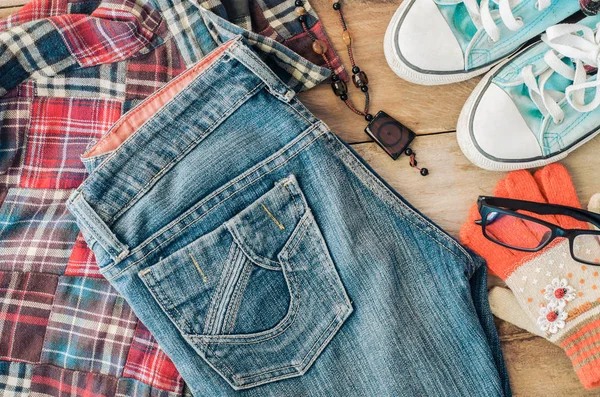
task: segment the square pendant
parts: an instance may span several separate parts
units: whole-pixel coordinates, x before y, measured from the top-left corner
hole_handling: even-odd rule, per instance
[[[392,117],[383,111],[379,111],[367,126],[364,131],[370,136],[395,160],[402,154],[416,136],[414,132],[409,129]]]

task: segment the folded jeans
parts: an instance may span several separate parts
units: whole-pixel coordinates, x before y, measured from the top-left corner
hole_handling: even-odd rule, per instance
[[[100,270],[130,304],[173,361],[195,396],[367,395],[422,396],[510,396],[508,379],[487,299],[485,267],[481,261],[411,207],[301,103],[291,90],[241,37],[215,44],[215,50],[196,66],[181,75],[120,120],[104,139],[84,157],[90,176],[67,203],[97,257]],[[290,61],[290,68],[303,64]]]

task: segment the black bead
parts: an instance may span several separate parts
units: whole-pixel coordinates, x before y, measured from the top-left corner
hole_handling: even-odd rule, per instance
[[[405,155],[409,156],[413,154],[413,152],[411,148],[407,148],[405,151]]]
[[[303,6],[303,1],[301,0],[296,0],[295,3],[296,6],[299,7]]]
[[[426,176],[430,173],[429,172],[427,168],[422,168],[420,172],[420,173],[422,176]]]
[[[332,74],[331,79],[332,77],[332,81],[339,81],[340,78],[339,77],[337,74]]]
[[[370,114],[366,114],[365,117],[366,121],[370,122],[371,121],[372,121],[374,117],[372,117],[374,116]]]
[[[336,3],[333,3],[333,9],[336,10],[340,10],[341,6],[342,5],[338,2],[334,2]]]
[[[302,22],[306,22],[306,15],[300,15],[298,18],[299,21]]]
[[[366,93],[368,90],[368,86],[362,86],[361,89],[361,91]]]
[[[333,91],[336,96],[339,96],[346,95],[348,91],[347,86],[345,82],[341,80],[331,82],[331,86]]]
[[[347,94],[344,94],[340,95],[341,100],[346,101],[348,98]]]
[[[416,167],[418,166],[418,162],[415,160],[414,160],[410,163],[408,163],[412,166],[410,167]]]
[[[352,72],[355,74],[360,72],[360,68],[358,66],[354,66],[352,69]]]

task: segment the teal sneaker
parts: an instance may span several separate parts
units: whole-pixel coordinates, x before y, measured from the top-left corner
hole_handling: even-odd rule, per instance
[[[541,42],[536,43],[497,66],[484,77],[467,101],[461,113],[457,129],[458,142],[465,155],[476,165],[484,169],[504,171],[542,166],[563,159],[571,152],[597,135],[600,130],[600,112],[595,111],[600,104],[600,82],[597,76],[597,70],[600,59],[600,16],[587,17],[576,24],[565,24],[549,27]]]
[[[404,0],[390,22],[384,40],[384,50],[388,64],[399,77],[414,83],[424,85],[439,85],[463,81],[485,72],[514,52],[527,42],[547,29],[579,11],[579,2],[574,0]]]

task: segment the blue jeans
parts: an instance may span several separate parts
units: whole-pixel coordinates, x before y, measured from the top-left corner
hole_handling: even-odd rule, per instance
[[[214,40],[215,51],[205,62],[140,105],[141,112],[131,111],[85,159],[91,175],[67,203],[97,258],[102,274],[122,293],[179,370],[195,396],[506,396],[510,391],[498,340],[487,301],[485,265],[408,204],[300,102],[294,93],[239,35],[224,44]]]

